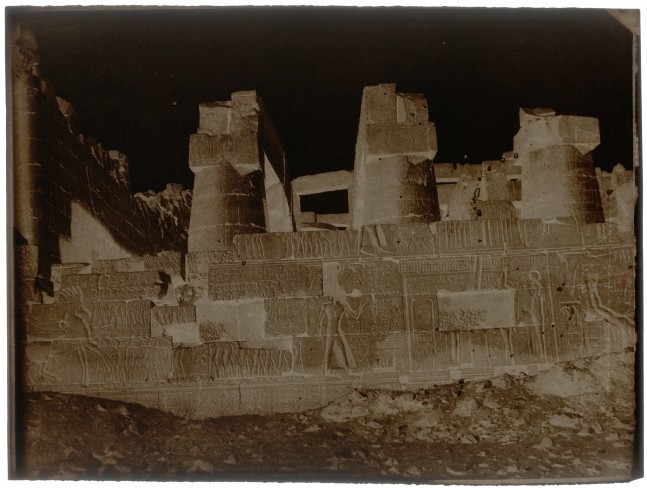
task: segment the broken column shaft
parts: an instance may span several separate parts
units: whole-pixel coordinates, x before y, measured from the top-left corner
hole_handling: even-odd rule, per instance
[[[264,195],[262,168],[262,154],[259,147],[258,132],[258,114],[260,110],[255,92],[238,92],[233,94],[231,101],[200,104],[200,125],[197,133],[190,137],[189,164],[195,175],[194,189],[188,243],[189,252],[211,251],[231,248],[234,234],[265,232]]]
[[[364,88],[355,157],[355,193],[351,211],[352,227],[357,229],[364,225],[394,223],[429,223],[441,220],[432,162],[437,150],[435,127],[428,119],[427,102],[423,95],[395,93],[395,84],[385,84]]]
[[[591,117],[559,116],[549,109],[537,109],[531,110],[521,108],[520,113],[520,129],[514,138],[514,151],[518,156],[518,163],[521,167],[522,183],[522,197],[521,218],[526,219],[540,219],[573,218],[583,224],[604,223],[604,216],[595,169],[591,153],[600,143],[598,120]]]

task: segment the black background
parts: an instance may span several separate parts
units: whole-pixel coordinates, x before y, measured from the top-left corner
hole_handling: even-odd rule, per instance
[[[502,152],[512,149],[512,139],[518,128],[518,107],[553,107],[558,113],[599,117],[602,143],[594,152],[596,164],[608,170],[618,163],[632,167],[632,34],[604,10],[586,9],[326,8],[267,7],[263,8],[141,9],[117,10],[85,7],[80,10],[17,8],[7,10],[7,22],[20,22],[31,28],[39,44],[41,75],[52,82],[58,95],[75,105],[80,130],[110,149],[118,149],[129,155],[132,191],[159,190],[172,180],[191,188],[193,179],[187,163],[189,136],[198,126],[198,102],[229,99],[232,91],[256,89],[262,97],[283,141],[292,177],[339,169],[352,169],[362,90],[363,86],[395,81],[399,92],[425,93],[429,101],[430,119],[436,123],[439,147],[436,162],[477,162],[500,158]]]

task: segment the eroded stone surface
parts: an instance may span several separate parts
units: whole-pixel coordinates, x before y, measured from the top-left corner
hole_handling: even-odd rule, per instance
[[[437,143],[425,96],[397,93],[394,84],[367,87],[363,94],[354,170],[299,177],[290,186],[282,145],[256,92],[234,92],[230,101],[201,104],[199,129],[191,138],[189,162],[196,178],[192,196],[176,184],[160,193],[140,193],[104,214],[98,211],[113,187],[127,195],[127,161],[124,155],[82,139],[97,169],[82,198],[53,220],[56,240],[34,244],[27,235],[18,255],[24,320],[25,384],[31,388],[122,398],[201,418],[212,415],[285,411],[321,405],[354,386],[406,389],[538,371],[559,363],[635,348],[635,248],[632,211],[636,196],[632,173],[618,167],[611,173],[596,171],[590,153],[600,139],[595,119],[561,116],[548,109],[522,110],[514,150],[480,165],[434,164]],[[348,191],[349,214],[301,212],[300,197],[339,189]],[[170,241],[185,233],[189,207],[188,248],[134,245],[119,232]],[[467,419],[476,405],[460,401],[446,411]],[[133,200],[137,209],[126,231],[111,223],[117,215],[129,215]],[[66,126],[72,116],[71,107],[58,100]],[[416,427],[431,428],[431,423],[416,418]],[[287,196],[293,201],[295,230]],[[149,224],[159,227],[148,237]],[[149,223],[132,231],[139,220]]]

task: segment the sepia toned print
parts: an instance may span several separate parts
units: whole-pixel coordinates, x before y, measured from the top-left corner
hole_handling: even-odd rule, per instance
[[[25,479],[201,479],[437,482],[441,480],[593,481],[630,479],[634,474],[634,353],[637,345],[635,204],[638,196],[632,164],[597,167],[592,154],[605,138],[604,128],[594,115],[559,113],[548,107],[519,107],[517,132],[500,158],[476,163],[435,162],[441,141],[425,94],[401,92],[396,83],[367,83],[358,93],[358,122],[353,169],[316,172],[291,178],[283,141],[259,90],[234,91],[228,99],[196,104],[198,126],[188,138],[187,164],[194,177],[192,190],[171,182],[163,190],[132,193],[128,157],[79,132],[71,104],[60,97],[39,70],[38,40],[25,23],[16,23],[10,32],[14,211],[15,391],[13,475]],[[307,199],[335,192],[337,201],[332,211],[314,209]],[[290,440],[284,448],[268,440]],[[174,458],[174,442],[185,452]]]

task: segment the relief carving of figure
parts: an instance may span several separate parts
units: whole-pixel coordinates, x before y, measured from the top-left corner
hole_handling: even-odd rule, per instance
[[[545,314],[545,299],[544,288],[541,282],[541,273],[537,270],[531,270],[528,274],[528,282],[526,288],[528,298],[525,304],[521,308],[522,314],[528,319],[526,323],[533,326],[534,331],[533,338],[533,347],[538,350],[542,361],[546,359]]]
[[[339,281],[339,273],[342,267],[337,263],[333,264],[330,282],[326,286],[325,292],[328,296],[328,300],[321,305],[318,319],[319,336],[323,335],[322,325],[326,324],[326,339],[324,353],[323,375],[328,375],[330,371],[330,366],[333,350],[336,354],[337,362],[349,373],[357,368],[352,351],[343,331],[343,324],[346,316],[358,321],[365,306],[371,299],[366,296],[356,310],[348,303],[346,291]],[[354,289],[352,296],[358,295]]]
[[[108,372],[112,369],[105,356],[92,336],[91,324],[94,314],[93,307],[86,298],[84,291],[81,287],[75,286],[61,290],[60,295],[63,301],[71,303],[58,325],[64,335],[57,341],[38,341],[28,344],[26,350],[26,359],[37,367],[39,377],[57,383],[61,382],[62,378],[49,369],[53,360],[69,351],[67,344],[72,344],[78,356],[82,370],[81,381],[84,386],[88,386],[99,372],[99,364],[103,365]],[[90,371],[91,362],[89,357],[92,353],[100,360],[95,364],[96,370],[94,377]]]
[[[630,316],[619,313],[604,305],[599,293],[598,286],[599,278],[597,274],[590,271],[586,271],[584,276],[585,280],[586,290],[585,302],[587,310],[587,315],[592,318],[598,318],[602,319],[619,331],[623,347],[634,346],[636,338],[635,322]]]
[[[360,253],[372,256],[376,256],[382,254],[391,254],[391,252],[387,249],[388,243],[383,231],[380,225],[367,225],[362,228],[361,235],[359,239],[360,249]],[[365,236],[368,236],[370,245],[365,245]]]
[[[320,331],[325,320],[326,328],[326,339],[324,353],[323,375],[330,375],[330,366],[333,350],[337,346],[340,353],[336,355],[337,361],[343,363],[342,366],[348,373],[356,369],[357,367],[352,351],[343,331],[343,323],[346,316],[350,317],[355,320],[359,320],[363,309],[370,299],[367,297],[363,300],[357,310],[354,310],[343,295],[329,297],[330,299],[322,304],[320,312],[319,325]]]

